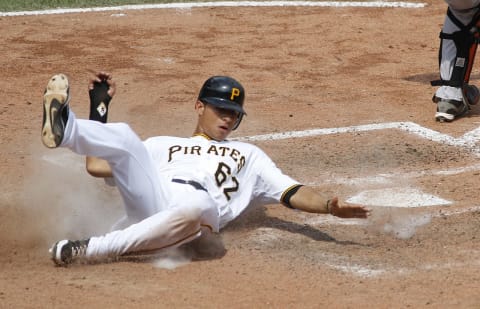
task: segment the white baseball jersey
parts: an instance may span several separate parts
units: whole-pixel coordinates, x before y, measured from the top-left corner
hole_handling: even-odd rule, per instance
[[[265,153],[256,146],[236,141],[214,141],[203,135],[186,138],[160,136],[141,141],[128,125],[123,123],[110,123],[104,124],[94,121],[77,119],[71,110],[61,146],[66,147],[79,154],[97,157],[107,160],[111,167],[114,181],[124,201],[126,216],[116,224],[112,232],[98,237],[91,237],[87,251],[87,257],[98,258],[178,246],[201,235],[201,227],[207,227],[215,232],[235,218],[255,199],[263,204],[282,201],[284,196],[299,185],[297,181],[282,173]]]
[[[170,137],[166,136],[149,138],[145,141],[145,145],[152,158],[158,173],[169,179],[177,178],[196,181],[206,189],[213,200],[220,214],[222,226],[232,219],[238,216],[250,203],[253,199],[258,198],[264,203],[280,202],[283,193],[298,182],[283,174],[266,154],[259,148],[250,144],[234,141],[227,141],[217,142],[203,135],[198,135],[190,138]]]

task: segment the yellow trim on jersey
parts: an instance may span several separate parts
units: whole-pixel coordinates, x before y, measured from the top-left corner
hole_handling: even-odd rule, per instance
[[[294,185],[293,185],[288,188],[283,192],[281,196],[280,201],[283,202],[285,195],[291,190],[297,187],[298,186],[300,186],[300,184],[296,184]]]
[[[292,207],[289,202],[290,196],[288,196],[291,191],[303,186],[302,184],[295,184],[286,189],[282,194],[281,199],[280,197],[280,202],[290,208],[292,208]],[[285,198],[288,197],[288,201],[285,201]],[[296,193],[295,191],[293,194]]]
[[[211,140],[213,139],[204,133],[196,133],[192,135],[194,136],[192,137],[199,136],[206,138],[207,140]]]

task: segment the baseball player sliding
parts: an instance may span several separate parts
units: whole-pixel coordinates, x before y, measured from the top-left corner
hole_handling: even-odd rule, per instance
[[[369,214],[369,209],[355,205],[339,205],[337,197],[327,198],[283,173],[262,150],[251,144],[227,140],[228,135],[237,128],[245,114],[244,105],[245,92],[241,84],[233,78],[225,76],[215,76],[208,79],[202,87],[194,106],[198,119],[194,134],[187,138],[164,136],[151,137],[142,142],[126,123],[107,123],[109,104],[115,93],[116,87],[111,75],[100,71],[89,80],[90,108],[89,120],[78,119],[70,108],[69,81],[64,74],[54,75],[48,82],[43,99],[44,111],[42,131],[42,141],[48,148],[65,147],[76,153],[87,157],[87,169],[90,174],[111,180],[117,187],[123,199],[126,215],[114,225],[110,233],[81,240],[60,240],[50,248],[51,257],[56,265],[67,265],[77,261],[100,262],[124,255],[150,253],[163,249],[177,247],[193,240],[206,231],[217,232],[228,223],[240,215],[254,200],[263,203],[280,203],[291,208],[313,213],[329,214],[344,218],[366,218]]]

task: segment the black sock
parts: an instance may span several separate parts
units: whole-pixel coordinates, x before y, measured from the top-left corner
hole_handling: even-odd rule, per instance
[[[90,110],[89,119],[91,120],[98,121],[103,123],[107,123],[108,111],[108,106],[112,98],[108,93],[109,86],[106,81],[103,81],[99,83],[94,83],[94,88],[89,91],[90,101]]]

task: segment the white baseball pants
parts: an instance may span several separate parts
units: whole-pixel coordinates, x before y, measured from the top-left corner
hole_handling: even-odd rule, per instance
[[[116,230],[99,237],[91,237],[87,250],[87,259],[100,259],[117,256],[129,253],[142,252],[175,247],[192,240],[201,235],[201,226],[206,226],[217,233],[219,226],[219,217],[217,208],[206,191],[196,189],[189,185],[174,183],[169,179],[157,174],[153,161],[140,139],[126,123],[113,123],[103,124],[99,122],[80,119],[76,119],[75,114],[70,110],[61,147],[69,148],[77,154],[102,158],[109,162],[112,169],[115,183],[119,190],[124,202],[127,216],[122,222],[134,223],[125,228]]]

